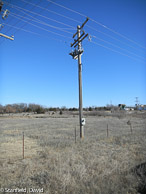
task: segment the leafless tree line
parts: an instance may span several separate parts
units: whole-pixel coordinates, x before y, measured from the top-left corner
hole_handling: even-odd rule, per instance
[[[34,103],[30,104],[23,103],[20,103],[16,104],[8,104],[4,106],[0,105],[0,112],[1,114],[8,113],[15,113],[30,112],[43,113],[45,112],[45,108],[42,106],[38,104],[32,104]]]

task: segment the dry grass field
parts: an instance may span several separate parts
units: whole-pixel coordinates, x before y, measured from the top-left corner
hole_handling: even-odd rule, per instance
[[[84,114],[86,119],[85,132],[85,136],[84,140],[80,140],[79,133],[79,121],[77,113],[63,112],[62,116],[58,113],[53,114],[22,114],[0,115],[0,192],[5,193],[6,189],[11,189],[11,193],[24,193],[25,189],[29,192],[37,193],[54,194],[127,194],[146,193],[146,112],[121,113],[89,112]],[[23,157],[23,131],[24,133],[24,160]],[[75,143],[75,127],[77,135]],[[108,126],[108,137],[107,134],[107,124]],[[129,124],[131,122],[131,128]]]

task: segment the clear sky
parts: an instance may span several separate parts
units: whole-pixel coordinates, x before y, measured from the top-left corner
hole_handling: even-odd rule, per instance
[[[82,73],[83,89],[83,106],[105,106],[111,103],[115,105],[122,103],[129,105],[135,105],[135,97],[138,97],[140,104],[146,104],[146,9],[146,0],[79,0],[52,0],[55,4],[47,0],[3,0],[4,3],[3,10],[8,9],[10,12],[7,19],[3,20],[2,17],[3,12],[1,12],[0,19],[0,23],[4,25],[0,32],[7,35],[14,35],[14,41],[0,37],[0,104],[25,103],[37,103],[48,107],[55,106],[78,107],[78,67],[77,60],[73,60],[69,53],[71,50],[70,43],[74,42],[72,36],[76,31],[77,25],[81,25],[85,20],[87,15],[90,19],[84,27],[85,32],[90,34],[90,42],[87,37],[82,44],[84,51],[82,58],[83,69]]]

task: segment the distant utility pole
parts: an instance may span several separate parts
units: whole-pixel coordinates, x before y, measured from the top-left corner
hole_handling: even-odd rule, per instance
[[[3,12],[2,17],[3,21],[4,20],[8,17],[9,11],[7,9],[5,10],[2,9],[3,5],[3,2],[0,0],[0,13]],[[4,34],[0,33],[0,37],[2,37],[6,38],[10,40],[14,40],[14,36],[8,36]],[[2,23],[1,25],[0,23],[0,29],[4,28],[3,27]]]
[[[136,104],[135,105],[137,109],[139,105],[139,102],[138,97],[135,97],[136,101],[135,99]]]
[[[87,17],[85,22],[80,26],[79,24],[77,27],[77,32],[73,35],[73,39],[77,34],[77,39],[74,39],[74,42],[75,43],[71,43],[71,47],[74,46],[75,50],[70,53],[69,53],[73,58],[74,59],[78,59],[78,71],[79,87],[79,116],[80,132],[80,138],[84,138],[84,131],[85,119],[83,117],[83,113],[82,96],[82,69],[81,56],[83,52],[82,45],[83,44],[81,44],[84,39],[89,35],[84,33],[86,32],[83,31],[84,24],[85,25],[89,19],[88,17]],[[76,46],[78,46],[78,49],[76,49]],[[81,33],[82,31],[82,35]]]

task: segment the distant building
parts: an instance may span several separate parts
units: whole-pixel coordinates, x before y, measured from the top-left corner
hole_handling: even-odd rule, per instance
[[[138,110],[146,110],[146,105],[139,105],[138,108]]]
[[[119,110],[125,110],[126,105],[124,104],[120,104],[117,106],[121,109]]]

